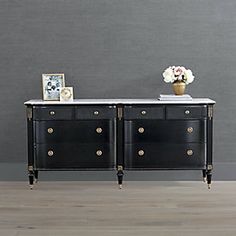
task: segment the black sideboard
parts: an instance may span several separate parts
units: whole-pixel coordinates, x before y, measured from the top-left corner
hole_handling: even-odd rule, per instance
[[[123,178],[124,170],[202,170],[204,180],[210,189],[213,164],[212,148],[213,120],[213,106],[215,102],[209,99],[195,99],[184,101],[159,101],[155,99],[79,99],[72,102],[53,102],[38,100],[31,100],[25,103],[27,110],[28,154],[28,169],[29,181],[31,189],[38,178],[38,172],[47,170],[117,170],[118,183],[121,189]]]

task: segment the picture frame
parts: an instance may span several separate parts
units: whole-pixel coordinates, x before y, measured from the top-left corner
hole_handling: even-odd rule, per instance
[[[74,97],[73,99],[73,87],[61,87],[60,90],[60,101],[69,102],[73,101]]]
[[[61,87],[65,87],[65,75],[62,73],[53,73],[51,74],[42,74],[42,84],[43,96],[43,100],[50,101],[59,101],[60,99],[60,91]]]

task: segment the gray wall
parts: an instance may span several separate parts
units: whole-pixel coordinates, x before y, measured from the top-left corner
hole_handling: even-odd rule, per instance
[[[26,160],[26,130],[24,101],[34,98],[41,98],[41,74],[49,72],[64,72],[66,76],[66,84],[74,87],[75,98],[150,98],[157,97],[161,93],[171,93],[171,85],[163,83],[162,72],[168,65],[183,65],[191,69],[196,77],[195,81],[187,87],[187,92],[194,97],[209,97],[218,101],[215,110],[215,164],[217,168],[215,175],[220,179],[229,178],[236,179],[235,164],[236,116],[236,80],[235,76],[236,56],[236,0],[112,0],[0,0],[0,108],[1,114],[0,151],[0,177],[5,180],[12,171],[11,178],[15,179],[23,173]],[[155,177],[155,172],[150,175]],[[179,176],[186,175],[182,172]]]

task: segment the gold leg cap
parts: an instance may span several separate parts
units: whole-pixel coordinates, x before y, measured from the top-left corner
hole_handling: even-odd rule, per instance
[[[119,189],[122,189],[122,185],[119,185]]]
[[[211,184],[208,184],[208,189],[211,189]]]
[[[203,179],[203,182],[206,182],[207,180],[207,178],[205,176]]]
[[[33,190],[33,185],[30,185],[30,189]]]

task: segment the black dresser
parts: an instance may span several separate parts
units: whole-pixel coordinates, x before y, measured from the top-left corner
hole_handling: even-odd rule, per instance
[[[202,170],[204,180],[210,189],[212,170],[213,106],[215,102],[209,99],[194,99],[187,101],[160,101],[156,99],[79,99],[72,102],[53,102],[38,100],[32,100],[25,102],[27,110],[28,150],[28,171],[30,187],[33,188],[34,183],[38,181],[38,171],[51,170],[117,170],[118,183],[121,189],[123,178],[124,170]]]

